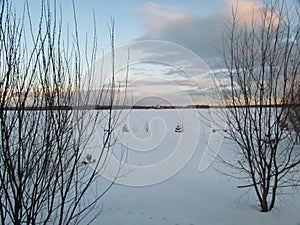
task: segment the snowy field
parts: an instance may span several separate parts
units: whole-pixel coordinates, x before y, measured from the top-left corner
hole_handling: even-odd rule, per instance
[[[276,208],[269,213],[261,213],[253,189],[238,189],[237,186],[241,184],[238,180],[230,179],[219,173],[211,166],[200,173],[199,164],[205,153],[206,147],[213,138],[211,135],[216,135],[204,120],[199,122],[196,111],[191,109],[171,110],[152,110],[136,110],[124,112],[122,121],[116,132],[120,139],[120,143],[115,146],[114,157],[118,158],[126,145],[126,157],[124,169],[129,165],[136,165],[135,169],[130,172],[120,170],[120,178],[116,181],[122,184],[115,184],[102,199],[103,205],[103,211],[93,224],[112,225],[120,224],[127,225],[223,225],[300,225],[300,191],[290,195],[281,195],[277,200]],[[224,155],[234,145],[226,138],[222,143],[220,151]],[[168,163],[175,154],[178,164]],[[108,167],[105,174],[113,174],[113,168]],[[183,132],[174,132],[177,125],[181,127]],[[200,110],[202,114],[208,114],[210,111]],[[183,155],[178,155],[177,151],[182,151]],[[140,177],[139,170],[144,177]]]

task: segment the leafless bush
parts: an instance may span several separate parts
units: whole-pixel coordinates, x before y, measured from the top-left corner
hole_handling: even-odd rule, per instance
[[[85,219],[84,224],[94,219],[101,211],[99,200],[112,184],[100,190],[94,188],[108,153],[111,149],[115,141],[112,133],[117,123],[118,113],[112,109],[116,101],[114,71],[109,83],[94,84],[96,77],[102,76],[99,71],[94,70],[97,46],[97,36],[95,32],[90,49],[87,45],[84,51],[81,50],[76,19],[75,6],[73,2],[74,22],[74,33],[64,32],[64,26],[62,22],[61,12],[56,10],[56,3],[51,4],[50,1],[42,1],[40,18],[37,24],[33,23],[27,3],[22,16],[18,17],[10,1],[3,0],[1,4],[0,27],[0,138],[0,219],[2,224],[79,224]],[[96,169],[85,164],[82,153],[88,146],[100,122],[104,128],[103,136],[98,138],[102,141],[102,145],[97,149],[99,157],[92,160]],[[114,47],[114,23],[112,20],[111,35],[112,51]],[[91,110],[95,106],[106,106],[106,111]],[[112,69],[114,64],[112,58]]]
[[[227,106],[221,115],[227,123],[226,133],[238,146],[233,159],[225,159],[220,157],[222,163],[232,169],[230,176],[235,175],[246,183],[240,187],[253,187],[263,213],[274,209],[276,197],[283,188],[299,186],[299,180],[300,151],[295,133],[290,129],[284,129],[289,120],[291,113],[294,109],[291,100],[296,96],[299,79],[300,52],[299,47],[300,23],[297,7],[288,5],[286,1],[272,0],[264,2],[264,5],[251,21],[243,23],[243,19],[238,16],[238,8],[233,8],[231,24],[226,27],[224,34],[224,53],[223,57],[227,71],[223,74],[227,80],[221,79],[217,82],[222,98],[222,106]]]

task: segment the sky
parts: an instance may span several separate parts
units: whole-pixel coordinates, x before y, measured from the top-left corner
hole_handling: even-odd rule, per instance
[[[115,40],[116,52],[123,57],[122,62],[116,69],[120,75],[119,81],[124,82],[126,62],[127,57],[125,53],[130,51],[131,64],[129,68],[129,92],[136,97],[134,102],[151,102],[151,96],[156,99],[161,98],[163,102],[170,102],[170,104],[207,104],[207,99],[203,98],[207,93],[213,89],[209,81],[208,72],[215,69],[216,63],[219,59],[222,48],[222,28],[230,15],[232,5],[238,1],[239,12],[247,21],[251,13],[260,9],[263,0],[166,0],[155,1],[135,0],[127,1],[123,0],[74,0],[79,32],[81,42],[84,46],[86,36],[91,40],[94,28],[93,21],[94,12],[98,39],[98,65],[101,61],[102,49],[108,54],[110,50],[109,27],[112,17],[115,21]],[[74,20],[72,6],[72,0],[57,0],[57,4],[62,10],[62,20],[64,24],[71,24]],[[40,12],[40,6],[36,0],[28,0],[32,17],[37,19]],[[14,0],[14,6],[21,12],[23,0]],[[300,2],[300,0],[283,0],[290,3],[295,2]],[[188,96],[188,100],[181,96]],[[196,95],[200,99],[195,99]]]
[[[115,26],[116,46],[120,46],[138,40],[163,40],[177,43],[191,49],[197,49],[202,56],[211,55],[209,47],[213,44],[217,31],[222,23],[221,15],[232,0],[190,0],[186,1],[178,0],[151,1],[139,0],[112,0],[108,1],[100,0],[74,0],[75,4],[79,30],[83,37],[87,33],[93,33],[93,11],[95,12],[97,32],[99,37],[100,44],[100,48],[108,49],[109,43],[109,33],[108,26],[111,17],[115,19]],[[57,5],[62,6],[63,16],[63,22],[68,23],[73,21],[72,0],[57,0]],[[34,0],[28,0],[32,15],[38,15],[40,12],[40,5]],[[23,0],[15,0],[14,3],[17,8],[21,9],[23,5]],[[201,47],[204,50],[200,51]]]

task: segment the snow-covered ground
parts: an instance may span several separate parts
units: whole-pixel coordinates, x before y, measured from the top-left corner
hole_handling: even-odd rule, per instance
[[[181,110],[134,110],[130,112],[126,120],[124,120],[116,132],[123,144],[116,145],[116,157],[118,157],[118,148],[127,145],[127,153],[126,163],[137,166],[131,173],[123,175],[118,182],[122,184],[115,184],[103,198],[103,213],[95,220],[93,224],[112,225],[118,224],[127,225],[233,225],[300,225],[300,192],[289,195],[279,196],[275,209],[268,213],[261,213],[253,189],[238,189],[239,181],[224,176],[219,173],[211,166],[203,172],[199,172],[199,164],[204,155],[206,148],[214,134],[204,121],[198,123],[197,112],[190,109]],[[172,164],[167,164],[172,155],[177,155],[176,151],[182,151],[186,154],[193,154],[185,157],[178,158],[178,168]],[[224,155],[232,145],[229,140],[225,140],[222,144],[220,151]],[[144,177],[139,180],[139,174],[134,171],[145,169]],[[177,125],[183,126],[183,133],[178,133],[174,131]],[[129,132],[123,132],[124,123],[128,128]],[[155,172],[158,178],[162,173],[160,180],[155,180]],[[163,173],[167,170],[171,170],[171,173]],[[155,132],[159,133],[163,138],[159,137]],[[181,145],[182,142],[191,144]],[[169,175],[178,171],[174,176]],[[144,186],[147,182],[151,185]],[[203,110],[202,113],[209,113]],[[144,145],[145,149],[140,148]],[[162,179],[165,175],[166,180]],[[133,186],[127,185],[131,183]]]

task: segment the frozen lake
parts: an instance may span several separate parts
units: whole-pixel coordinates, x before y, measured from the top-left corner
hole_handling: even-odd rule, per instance
[[[120,171],[117,182],[102,199],[103,204],[103,212],[92,224],[153,225],[238,225],[260,225],[300,225],[300,192],[290,195],[282,195],[277,200],[276,208],[272,212],[265,214],[259,212],[258,202],[252,189],[238,189],[239,181],[224,176],[219,173],[211,166],[203,171],[199,172],[199,163],[206,157],[207,145],[218,146],[216,132],[213,132],[207,120],[199,120],[197,111],[190,109],[154,110],[136,110],[123,112],[123,119],[115,133],[121,140],[115,147],[114,156],[116,163],[125,150],[127,159],[123,159],[124,169]],[[220,152],[225,155],[234,145],[227,139],[219,140],[221,145]],[[114,173],[114,166],[108,167],[105,172],[107,178]],[[209,110],[202,109],[201,114],[209,115]],[[183,132],[174,132],[177,125],[181,128]],[[204,161],[211,161],[207,157]]]

